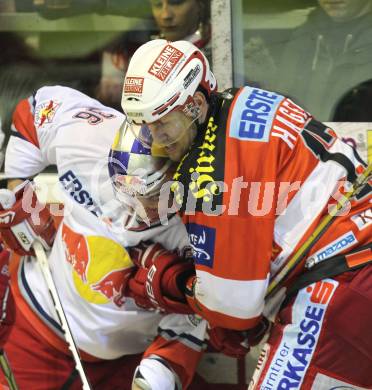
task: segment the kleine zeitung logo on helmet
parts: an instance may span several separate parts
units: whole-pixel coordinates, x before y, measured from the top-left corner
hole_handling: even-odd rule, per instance
[[[171,45],[167,45],[161,52],[149,69],[148,72],[160,80],[165,81],[168,76],[182,57],[183,57],[184,53],[179,50]]]
[[[129,93],[142,94],[143,88],[144,78],[142,77],[126,77],[125,80],[124,89],[124,93]]]

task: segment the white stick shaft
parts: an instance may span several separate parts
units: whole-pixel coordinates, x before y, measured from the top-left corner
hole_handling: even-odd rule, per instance
[[[81,379],[83,384],[83,390],[92,390],[88,380],[81,362],[81,359],[77,348],[72,335],[69,325],[58,294],[49,266],[47,257],[43,247],[39,241],[35,241],[33,245],[34,250],[36,255],[37,261],[42,272],[46,283],[50,293],[53,303],[61,324],[65,337],[66,341],[74,359],[76,368],[79,373]]]

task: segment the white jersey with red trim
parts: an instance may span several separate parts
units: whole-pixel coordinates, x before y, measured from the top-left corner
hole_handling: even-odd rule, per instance
[[[365,165],[354,149],[342,141],[332,129],[317,121],[308,113],[289,99],[276,93],[250,87],[245,87],[238,90],[230,90],[212,98],[208,123],[179,165],[175,177],[180,183],[180,191],[175,184],[176,199],[182,199],[181,208],[194,252],[197,274],[193,288],[194,294],[189,300],[195,311],[199,313],[213,325],[236,329],[245,329],[255,326],[259,320],[265,304],[265,295],[271,278],[279,272],[310,235],[321,220],[327,213],[328,207],[345,189],[343,185],[344,181],[354,182],[358,174],[364,171]],[[334,220],[331,226],[316,243],[308,255],[309,261],[320,262],[335,255],[347,252],[371,241],[372,233],[370,198],[366,195],[363,199],[350,201],[348,209]],[[179,195],[184,188],[188,188],[188,199]],[[301,272],[304,266],[303,261],[296,271]],[[196,210],[188,210],[188,205],[196,206]]]
[[[167,318],[173,325],[175,320],[154,311],[146,311],[137,307],[133,300],[124,296],[123,289],[133,264],[125,248],[149,239],[159,242],[168,249],[182,248],[188,241],[186,231],[178,216],[170,219],[168,226],[159,226],[140,232],[125,231],[123,226],[128,214],[115,199],[107,168],[107,157],[116,132],[124,119],[124,115],[73,89],[58,86],[41,88],[32,97],[19,102],[13,117],[12,131],[6,154],[5,173],[8,178],[27,178],[36,175],[48,165],[56,164],[64,209],[64,216],[49,257],[49,262],[56,286],[78,347],[82,350],[98,358],[109,359],[144,351],[156,334],[159,323],[163,332],[167,333]],[[62,332],[45,284],[36,262],[23,258],[18,271],[18,285],[23,297],[41,320],[62,337]],[[171,329],[174,338],[182,342],[182,335],[193,335],[184,339],[188,347],[192,339],[193,348],[200,351],[203,343],[205,327],[204,321],[195,325],[185,316],[177,316],[177,329]]]

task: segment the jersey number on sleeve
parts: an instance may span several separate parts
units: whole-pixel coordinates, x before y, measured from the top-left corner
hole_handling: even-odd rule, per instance
[[[83,119],[87,120],[90,125],[95,125],[100,123],[105,119],[111,119],[115,117],[115,115],[109,113],[103,112],[95,108],[87,108],[86,110],[79,112],[72,117],[76,118]]]
[[[339,152],[330,152],[330,149],[337,139],[338,139],[336,133],[322,123],[312,119],[302,131],[301,135],[305,143],[312,153],[320,160],[324,162],[332,160],[343,166],[347,172],[347,180],[350,182],[354,182],[357,176],[356,175],[354,163],[344,154]]]

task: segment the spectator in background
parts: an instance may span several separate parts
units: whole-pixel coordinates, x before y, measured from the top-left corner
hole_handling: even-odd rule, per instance
[[[298,100],[305,108],[309,110],[320,120],[330,120],[335,104],[348,90],[364,81],[372,78],[372,13],[371,0],[318,0],[319,6],[309,14],[307,21],[295,31],[284,49],[282,58],[278,66],[276,89]]]
[[[162,38],[170,41],[187,40],[191,42],[200,49],[202,49],[205,55],[210,57],[210,49],[209,44],[211,31],[210,26],[210,0],[151,0],[152,13],[160,32],[156,38]]]
[[[209,60],[211,59],[210,36],[211,31],[210,26],[210,0],[150,0],[151,8],[158,32],[153,38],[161,37],[170,41],[180,40],[181,39],[190,41],[203,51]],[[128,32],[122,35],[108,46],[107,46],[102,55],[102,63],[101,77],[97,91],[97,98],[105,104],[120,110],[120,104],[123,82],[123,76],[126,72],[127,67],[131,56],[137,48],[147,41],[151,39],[151,33],[142,32],[141,34]]]
[[[334,122],[372,122],[372,79],[360,84],[354,87],[341,97],[340,101],[336,105],[334,112],[333,119]]]
[[[123,81],[123,76],[125,73],[131,56],[138,47],[150,39],[150,33],[143,31],[130,31],[122,34],[107,46],[102,53],[101,66],[101,75],[96,94],[97,99],[104,103],[104,104],[116,109],[121,110],[120,103],[120,99],[122,91]]]

